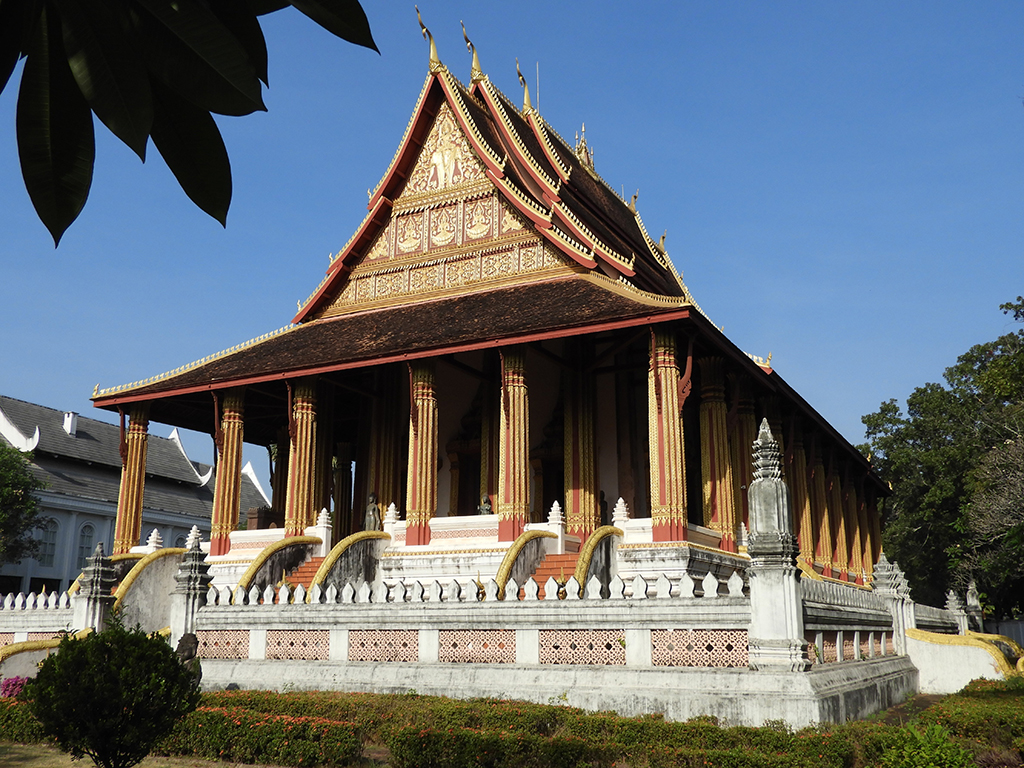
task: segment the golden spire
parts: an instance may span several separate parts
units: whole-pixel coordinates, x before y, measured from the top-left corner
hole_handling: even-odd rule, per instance
[[[532,111],[533,109],[531,101],[527,82],[520,69],[518,58],[516,58],[516,68],[519,81],[524,90],[524,101],[522,110],[524,114]]]
[[[439,59],[435,43],[432,35],[424,23],[417,6],[414,6],[424,40],[429,40],[429,69],[430,73],[435,74],[441,70],[443,66]]]
[[[475,47],[469,39],[463,22],[460,20],[464,37],[468,49],[472,54],[471,77],[471,83],[477,83],[485,79],[485,75],[480,66],[478,55]]]

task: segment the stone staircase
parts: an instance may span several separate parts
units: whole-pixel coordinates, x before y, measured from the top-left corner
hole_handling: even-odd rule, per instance
[[[549,554],[541,562],[532,576],[540,587],[539,594],[539,599],[545,599],[544,586],[550,576],[563,585],[568,579],[574,575],[579,553],[567,553],[565,554]]]
[[[311,587],[312,581],[325,557],[314,557],[288,574],[287,578],[294,590],[300,583],[308,594]]]

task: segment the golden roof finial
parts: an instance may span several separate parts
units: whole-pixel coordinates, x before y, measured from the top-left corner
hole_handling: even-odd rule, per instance
[[[631,211],[635,213],[637,209],[636,208],[636,203],[638,199],[639,189],[637,189],[635,193],[634,193],[628,206]]]
[[[664,254],[665,250],[665,242],[667,235],[667,228],[661,237],[659,241],[659,247]]]
[[[99,383],[97,383],[94,388],[92,395],[94,397],[96,396],[99,390]]]
[[[518,58],[516,58],[516,68],[519,81],[524,90],[523,112],[527,113],[533,110],[527,82],[520,69]]]
[[[439,59],[434,39],[428,28],[425,26],[417,6],[414,5],[421,30],[424,39],[429,41],[429,69],[430,73],[435,74],[444,68]]]
[[[460,20],[464,37],[468,49],[472,54],[471,77],[471,83],[477,83],[481,81],[486,77],[480,66],[478,55],[475,47],[468,37],[465,27],[464,22]]]

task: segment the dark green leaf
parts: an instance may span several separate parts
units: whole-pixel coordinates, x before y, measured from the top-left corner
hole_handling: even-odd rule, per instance
[[[265,110],[261,92],[261,86],[252,61],[243,46],[206,6],[195,0],[136,0],[142,6],[188,49],[251,104],[251,108],[245,114],[257,110]],[[174,87],[188,98],[192,98],[188,91],[181,91],[179,86],[186,83],[175,83]]]
[[[200,208],[225,226],[232,193],[231,173],[229,159],[216,123],[207,111],[193,105],[164,86],[154,84],[154,119],[151,133],[154,144],[188,197]]]
[[[56,245],[84,206],[90,189],[95,152],[92,114],[68,66],[63,46],[60,20],[44,12],[27,49],[27,59],[18,98],[16,124],[22,173],[31,199],[38,215],[53,237]]]
[[[152,106],[148,76],[136,51],[126,33],[126,20],[117,18],[112,6],[105,3],[86,3],[79,0],[56,0],[63,25],[64,44],[71,70],[82,93],[99,119],[143,160],[152,119]]]
[[[257,16],[264,15],[278,11],[291,5],[290,0],[248,0],[248,4],[251,9]]]
[[[347,41],[379,52],[373,40],[368,21],[358,0],[292,0],[293,6],[331,33]]]
[[[240,42],[248,54],[257,75],[264,83],[268,83],[268,55],[264,35],[255,14],[245,0],[218,0],[210,5],[211,9],[220,21]]]
[[[158,80],[192,103],[209,111],[221,114],[238,116],[250,114],[256,110],[254,103],[221,77],[216,71],[151,15],[140,9],[138,13],[132,15],[132,21],[146,65],[153,80]]]
[[[21,53],[25,21],[32,7],[31,0],[0,0],[0,93],[4,89],[16,64]]]

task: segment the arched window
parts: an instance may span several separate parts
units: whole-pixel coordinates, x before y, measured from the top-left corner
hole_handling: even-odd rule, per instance
[[[39,547],[36,559],[40,566],[45,567],[52,567],[54,563],[58,530],[58,524],[56,520],[50,519],[41,527],[39,537]]]
[[[79,534],[77,552],[76,568],[81,571],[86,567],[88,558],[92,555],[94,545],[95,531],[93,524],[86,523],[81,529]]]

